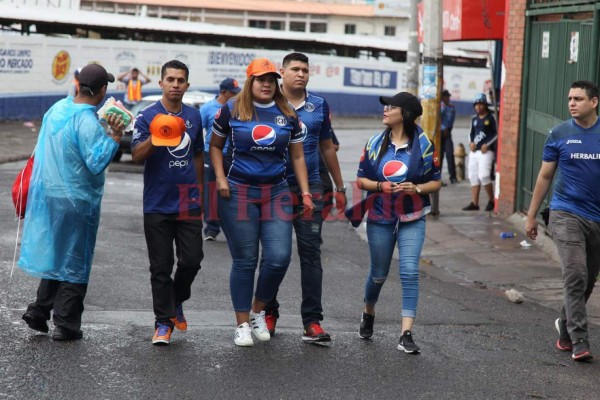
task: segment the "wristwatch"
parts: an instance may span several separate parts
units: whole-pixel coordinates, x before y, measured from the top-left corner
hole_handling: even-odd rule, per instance
[[[415,185],[415,189],[418,194],[421,194],[422,191],[419,185]]]
[[[342,187],[336,187],[335,190],[337,192],[346,193],[346,187],[344,186]]]

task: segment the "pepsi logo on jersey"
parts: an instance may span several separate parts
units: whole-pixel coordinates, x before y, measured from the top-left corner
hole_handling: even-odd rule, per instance
[[[391,182],[395,183],[399,183],[403,182],[406,178],[407,170],[408,170],[407,166],[403,162],[395,160],[386,162],[383,168],[383,174],[385,179]]]
[[[252,133],[252,138],[254,142],[258,145],[251,148],[253,150],[270,150],[272,149],[267,147],[274,143],[276,138],[276,133],[274,129],[268,126],[264,125],[258,125],[253,128]]]

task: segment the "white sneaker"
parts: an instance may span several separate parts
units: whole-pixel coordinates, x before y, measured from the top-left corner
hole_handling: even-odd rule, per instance
[[[234,343],[238,346],[242,346],[246,347],[253,346],[253,341],[251,332],[252,332],[250,327],[248,323],[243,323],[237,327],[234,338]]]
[[[266,324],[265,317],[265,311],[261,311],[260,313],[255,313],[252,311],[250,311],[250,325],[252,329],[252,332],[256,338],[260,341],[269,341],[271,337]]]

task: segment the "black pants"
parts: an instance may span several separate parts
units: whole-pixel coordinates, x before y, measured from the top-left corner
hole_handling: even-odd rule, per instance
[[[63,328],[67,330],[76,332],[80,331],[81,325],[81,318],[84,308],[83,302],[87,291],[87,284],[82,284],[46,279],[42,279],[38,287],[36,300],[28,306],[26,313],[37,319],[46,321],[50,319],[50,314],[53,309],[53,321],[55,326]]]
[[[144,229],[149,255],[153,304],[156,321],[172,326],[171,318],[175,317],[175,306],[191,298],[191,286],[201,266],[200,264],[203,258],[202,242],[202,214],[201,209],[189,210],[189,217],[180,219],[179,214],[166,214],[150,213],[144,214]],[[177,255],[177,268],[173,279],[171,277],[173,270],[175,254]],[[173,249],[173,241],[175,245],[175,253]]]
[[[445,135],[442,131],[441,139],[440,160],[440,169],[441,171],[445,154],[448,164],[448,168],[450,179],[454,182],[456,182],[456,169],[454,155],[454,146],[451,134],[452,129],[449,129]]]

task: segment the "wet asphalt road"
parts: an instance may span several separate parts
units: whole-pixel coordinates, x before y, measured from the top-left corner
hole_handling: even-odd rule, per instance
[[[235,322],[228,291],[230,256],[224,239],[204,244],[205,259],[185,308],[190,327],[186,333],[174,332],[172,346],[155,348],[150,342],[153,322],[148,265],[141,214],[142,176],[137,173],[115,172],[123,166],[110,166],[93,270],[84,311],[84,340],[71,343],[53,342],[47,335],[35,334],[19,319],[25,306],[34,298],[37,281],[16,269],[9,281],[17,227],[8,193],[11,182],[22,163],[0,164],[0,306],[0,398],[31,399],[106,399],[171,397],[181,399],[277,398],[286,399],[391,398],[457,399],[592,398],[597,391],[600,362],[585,365],[573,364],[568,355],[554,350],[553,311],[530,302],[520,305],[509,303],[496,291],[463,283],[450,276],[422,274],[419,313],[413,335],[424,352],[416,357],[397,351],[401,286],[394,267],[383,291],[377,311],[374,340],[362,341],[357,336],[362,300],[362,288],[369,263],[367,244],[344,222],[327,223],[324,229],[323,262],[325,271],[324,290],[325,328],[333,335],[333,343],[328,348],[301,343],[299,264],[295,254],[279,295],[282,315],[275,336],[269,343],[258,343],[252,348],[237,348],[233,343]],[[346,181],[353,179],[361,147],[371,130],[337,130],[344,147],[340,155]],[[599,337],[597,326],[592,327],[591,336]]]

